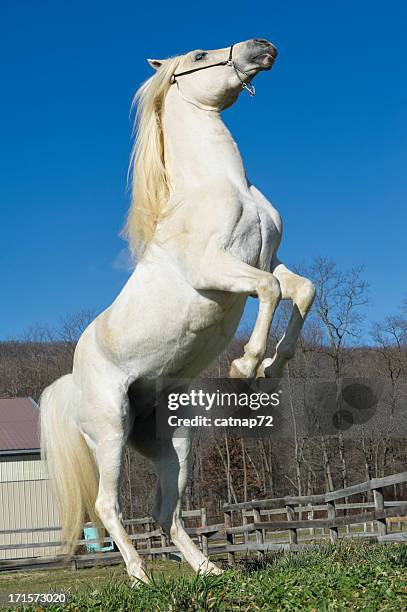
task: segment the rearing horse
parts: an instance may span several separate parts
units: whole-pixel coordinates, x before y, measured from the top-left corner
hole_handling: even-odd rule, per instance
[[[158,376],[187,378],[196,376],[225,349],[236,332],[248,295],[259,299],[258,316],[242,357],[231,364],[231,377],[282,376],[284,365],[294,354],[295,344],[314,297],[313,283],[291,272],[276,257],[282,234],[281,215],[247,179],[238,148],[219,113],[233,104],[244,89],[254,94],[252,80],[260,71],[270,69],[276,57],[276,48],[265,39],[252,39],[227,48],[210,51],[199,50],[162,61],[148,60],[157,71],[135,94],[138,105],[136,139],[131,161],[133,182],[132,201],[126,228],[130,243],[138,258],[136,269],[112,305],[90,324],[79,340],[74,357],[73,372],[57,380],[44,391],[41,400],[42,448],[58,500],[67,554],[72,552],[86,515],[104,525],[122,553],[130,576],[147,581],[142,562],[121,523],[117,499],[123,446],[129,443],[154,462],[159,477],[153,515],[195,571],[220,572],[193,543],[181,523],[181,498],[187,482],[190,443],[188,439],[156,440],[139,409],[138,398],[142,400],[143,382]],[[292,299],[292,317],[272,359],[263,359],[272,318],[280,299]]]

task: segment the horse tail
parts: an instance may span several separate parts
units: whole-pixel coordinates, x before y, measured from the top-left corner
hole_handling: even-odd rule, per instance
[[[98,471],[94,457],[78,427],[75,418],[80,402],[80,390],[75,386],[71,373],[60,378],[44,390],[40,400],[41,426],[41,457],[46,460],[52,488],[58,507],[62,529],[62,553],[69,557],[73,554],[86,517],[100,527],[100,519],[96,516],[95,505],[98,488]]]

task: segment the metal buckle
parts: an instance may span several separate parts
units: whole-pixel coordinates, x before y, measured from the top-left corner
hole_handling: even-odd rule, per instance
[[[242,88],[247,90],[247,91],[251,97],[255,96],[256,92],[255,86],[251,84],[248,84],[244,82],[242,82]]]

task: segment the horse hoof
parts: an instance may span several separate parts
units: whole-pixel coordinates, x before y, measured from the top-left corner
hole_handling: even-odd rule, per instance
[[[198,571],[205,575],[221,575],[224,571],[212,562],[208,562],[205,567],[201,567]]]
[[[213,564],[212,564],[210,569],[208,571],[209,574],[214,575],[220,575],[224,573],[224,570]]]
[[[141,586],[142,583],[149,583],[149,579],[145,571],[144,567],[137,564],[132,563],[128,566],[127,571],[129,576],[133,581],[131,586],[133,588]]]
[[[258,368],[256,373],[256,377],[259,378],[266,378],[268,377],[267,370],[271,365],[272,364],[272,360],[271,358],[267,358],[262,361],[262,362]]]
[[[253,378],[255,371],[255,366],[247,361],[244,357],[233,361],[230,368],[229,373],[229,378]]]
[[[273,363],[271,359],[265,359],[259,367],[257,371],[257,378],[264,378],[268,380],[267,386],[268,392],[274,391],[279,386],[280,382],[283,377],[283,372],[281,369],[281,367],[277,368],[275,363]]]

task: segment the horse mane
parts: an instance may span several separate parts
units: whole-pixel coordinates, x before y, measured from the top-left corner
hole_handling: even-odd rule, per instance
[[[132,110],[137,104],[137,109],[133,131],[135,137],[130,159],[129,172],[131,179],[131,203],[123,233],[129,241],[131,251],[139,256],[152,239],[158,222],[163,218],[169,197],[169,181],[164,158],[164,137],[161,118],[165,98],[171,84],[171,79],[181,59],[180,55],[166,60],[151,78],[144,83],[136,93],[132,103]]]

